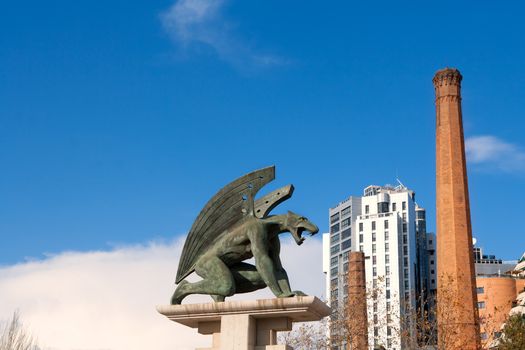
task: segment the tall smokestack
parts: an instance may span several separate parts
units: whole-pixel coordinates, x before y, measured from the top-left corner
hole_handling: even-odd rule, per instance
[[[365,257],[363,252],[350,252],[349,257],[348,288],[347,321],[348,323],[347,328],[349,332],[349,336],[347,348],[354,350],[368,350],[368,331],[367,308],[366,286],[365,267]]]
[[[477,310],[477,298],[475,288],[475,279],[470,212],[461,105],[461,74],[457,69],[445,68],[437,72],[433,78],[436,100],[436,199],[437,225],[438,319],[438,339],[441,349],[451,350],[462,349],[471,350],[480,348],[478,315]]]

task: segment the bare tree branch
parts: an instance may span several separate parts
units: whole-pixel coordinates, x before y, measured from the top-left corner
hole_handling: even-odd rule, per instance
[[[41,350],[36,343],[36,341],[29,331],[25,328],[20,320],[19,312],[15,311],[12,317],[9,321],[4,324],[0,325],[0,350]]]

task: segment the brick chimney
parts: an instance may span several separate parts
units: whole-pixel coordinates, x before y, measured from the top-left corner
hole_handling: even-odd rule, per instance
[[[461,97],[461,86],[462,76],[457,69],[445,68],[437,72],[433,79],[436,98],[436,202],[437,223],[438,326],[440,349],[455,350],[460,349],[475,350],[480,348],[479,331],[479,320],[477,310],[477,297],[475,289],[475,276],[467,174],[462,120]]]

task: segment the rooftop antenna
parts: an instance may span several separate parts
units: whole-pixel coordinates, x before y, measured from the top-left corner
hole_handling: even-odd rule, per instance
[[[406,189],[407,187],[401,182],[399,178],[396,177],[396,181],[398,182],[401,187]]]
[[[399,177],[398,173],[398,169],[396,166],[396,180],[399,181],[398,179]]]

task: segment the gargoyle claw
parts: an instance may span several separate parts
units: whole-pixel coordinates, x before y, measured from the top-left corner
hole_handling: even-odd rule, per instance
[[[293,296],[307,296],[307,294],[299,290],[298,290],[291,292],[295,295]]]

